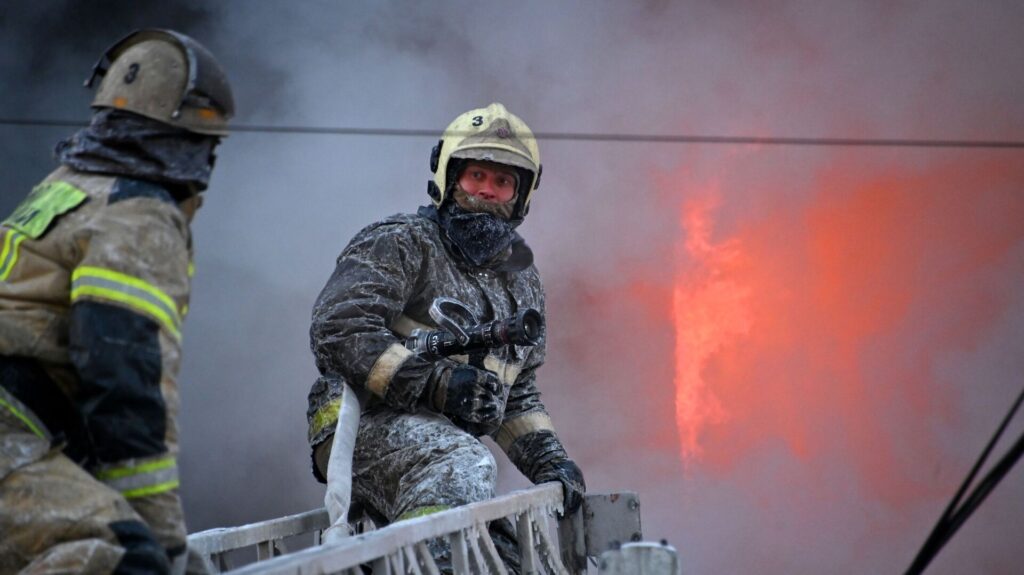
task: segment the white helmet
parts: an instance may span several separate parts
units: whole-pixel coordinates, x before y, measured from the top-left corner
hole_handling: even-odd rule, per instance
[[[441,139],[433,149],[431,156],[431,170],[435,175],[428,187],[428,192],[437,207],[444,202],[464,160],[482,160],[510,166],[519,173],[516,202],[511,219],[520,222],[528,211],[531,194],[538,186],[542,169],[536,139],[528,126],[518,117],[512,114],[500,103],[493,103],[487,107],[471,110],[460,115],[446,128]]]

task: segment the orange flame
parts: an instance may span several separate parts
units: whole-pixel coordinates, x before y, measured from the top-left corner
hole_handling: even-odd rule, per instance
[[[701,429],[707,425],[726,422],[728,416],[701,373],[710,357],[726,342],[747,333],[751,323],[748,305],[750,288],[733,280],[729,272],[735,267],[741,245],[735,240],[713,245],[711,238],[711,214],[719,202],[716,193],[685,205],[681,224],[687,233],[683,249],[697,264],[677,282],[673,292],[673,321],[675,328],[675,416],[680,435],[680,448],[684,462],[701,455],[699,437]]]
[[[878,172],[840,164],[824,172],[809,202],[796,202],[735,222],[735,232],[722,241],[713,239],[713,218],[722,206],[716,189],[682,206],[684,237],[677,248],[677,261],[686,262],[676,273],[672,304],[675,340],[675,417],[684,464],[699,460],[711,470],[726,471],[764,445],[780,445],[814,475],[839,461],[869,493],[892,504],[905,504],[947,492],[949,478],[939,476],[934,462],[948,461],[936,426],[956,420],[959,390],[982,383],[951,381],[950,359],[976,348],[996,324],[1013,291],[1014,278],[1024,277],[1018,251],[1024,246],[1024,195],[1018,193],[1024,167],[1003,158],[958,157],[948,162]]]

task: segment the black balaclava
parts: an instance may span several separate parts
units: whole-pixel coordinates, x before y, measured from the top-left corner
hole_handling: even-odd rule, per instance
[[[449,251],[473,268],[484,268],[499,271],[519,271],[528,267],[533,263],[532,251],[515,229],[517,223],[496,214],[506,212],[505,205],[514,205],[515,198],[504,204],[475,201],[455,183],[448,200],[439,208],[432,206],[421,207],[418,213],[437,223],[442,231],[442,239]],[[488,211],[471,211],[463,206],[464,204],[476,210]]]
[[[105,107],[94,114],[90,125],[57,144],[55,151],[58,162],[80,171],[124,176],[151,181],[165,185],[178,202],[207,187],[215,159],[214,151],[220,137],[197,134],[132,113]]]
[[[455,202],[447,202],[439,211],[439,220],[448,237],[457,248],[466,261],[474,267],[491,267],[507,259],[511,254],[511,247],[515,232],[509,221],[490,213],[482,212],[470,212]]]

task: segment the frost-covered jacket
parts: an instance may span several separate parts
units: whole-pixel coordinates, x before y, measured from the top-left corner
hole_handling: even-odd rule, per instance
[[[405,348],[404,340],[415,327],[436,328],[427,311],[438,296],[460,300],[483,322],[511,316],[528,306],[544,313],[544,291],[535,266],[514,272],[471,269],[450,255],[442,242],[440,229],[434,221],[420,215],[395,215],[365,228],[356,235],[337,259],[337,267],[314,305],[310,340],[318,369],[325,375],[314,387],[310,399],[310,441],[313,448],[330,436],[336,421],[337,406],[330,405],[338,394],[331,378],[346,380],[357,392],[369,397],[369,409],[386,407],[413,412],[420,409],[432,409],[422,397],[434,364]],[[503,421],[494,438],[527,477],[532,478],[533,459],[550,454],[535,452],[527,458],[516,445],[518,439],[542,430],[556,443],[552,423],[544,408],[536,384],[536,370],[545,362],[545,339],[534,347],[507,346],[489,353],[483,366],[497,374],[502,383],[510,388]],[[543,452],[557,450],[564,456],[560,445],[552,445]]]
[[[48,429],[35,432],[63,435],[68,444],[65,452],[135,504],[148,498],[173,492],[179,486],[176,466],[178,394],[176,380],[180,364],[181,323],[187,309],[190,285],[191,237],[187,218],[169,192],[159,185],[135,179],[84,173],[62,166],[49,175],[0,226],[0,364],[11,376],[0,383],[38,416]]]

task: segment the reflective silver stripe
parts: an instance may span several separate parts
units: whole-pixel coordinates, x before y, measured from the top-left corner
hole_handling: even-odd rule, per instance
[[[157,308],[165,314],[166,319],[169,320],[172,333],[177,333],[180,329],[180,317],[176,308],[164,299],[156,296],[151,291],[119,281],[90,274],[84,273],[75,277],[72,283],[72,295],[77,291],[88,293],[84,288],[93,288],[118,292],[128,297],[128,301],[123,302],[133,307],[137,307],[132,301],[141,301]],[[156,314],[160,319],[164,319],[160,314]],[[144,311],[150,311],[143,306]]]
[[[507,451],[516,439],[533,432],[545,430],[555,432],[553,422],[547,413],[540,411],[535,411],[511,418],[503,422],[496,435],[495,440],[503,451]]]
[[[178,470],[175,459],[169,455],[154,460],[134,461],[120,464],[115,467],[106,467],[94,471],[94,476],[108,486],[121,493],[127,498],[140,497],[162,493],[177,488],[179,484]]]
[[[507,362],[492,354],[488,354],[484,361],[484,368],[498,375],[500,381],[505,385],[514,385],[522,369],[522,365],[517,362]],[[414,329],[424,329],[429,330],[436,329],[402,314],[393,323],[391,330],[400,336],[409,337]],[[468,363],[468,356],[461,354],[451,356],[450,359],[463,363]]]
[[[522,370],[522,365],[517,362],[508,362],[499,358],[492,354],[488,354],[484,359],[484,368],[496,374],[503,385],[511,386],[515,384],[518,377]],[[468,355],[461,354],[449,356],[451,360],[461,363],[468,363],[469,359]]]
[[[503,384],[510,386],[515,383],[522,368],[522,364],[510,362],[502,360],[489,353],[484,360],[484,368],[495,373]]]
[[[413,353],[401,344],[393,343],[378,357],[368,375],[366,385],[369,390],[379,397],[384,398],[392,379],[402,365]]]

